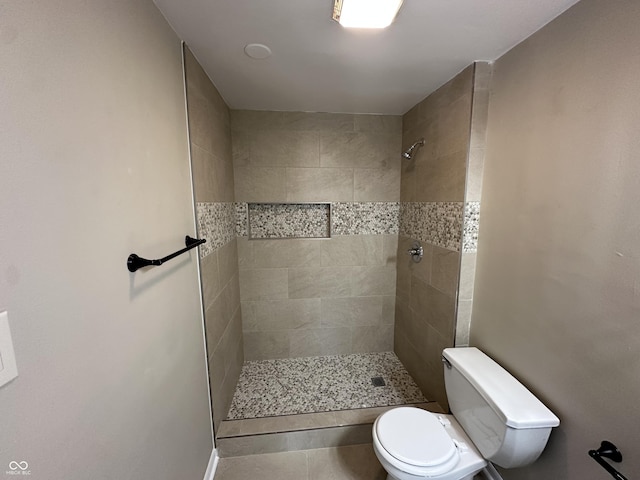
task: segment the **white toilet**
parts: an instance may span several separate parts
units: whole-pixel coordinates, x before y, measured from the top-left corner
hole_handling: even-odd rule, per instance
[[[412,407],[401,407],[390,410],[378,417],[373,426],[373,444],[376,455],[388,474],[387,480],[413,480],[424,478],[439,480],[470,480],[487,465],[487,460],[505,468],[515,468],[533,463],[544,449],[552,428],[559,425],[559,419],[528,390],[504,369],[476,347],[444,349],[443,354],[445,385],[452,415],[436,414]]]

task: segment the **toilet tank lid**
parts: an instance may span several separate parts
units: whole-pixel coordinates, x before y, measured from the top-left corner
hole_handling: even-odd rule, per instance
[[[443,356],[468,380],[502,420],[510,427],[517,429],[554,427],[559,425],[560,421],[553,413],[522,384],[497,363],[477,348],[473,347],[460,347],[456,348],[448,348],[443,351]]]

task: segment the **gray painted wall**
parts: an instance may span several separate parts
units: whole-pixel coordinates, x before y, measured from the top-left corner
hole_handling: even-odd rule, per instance
[[[640,2],[632,1],[584,0],[496,61],[490,106],[475,293],[470,343],[481,347],[526,384],[562,419],[540,461],[529,468],[502,472],[505,479],[583,479],[610,478],[588,455],[605,438],[617,444],[625,458],[617,467],[631,479],[640,475],[639,443],[640,349],[640,240],[640,136],[637,129],[640,124]]]
[[[203,479],[212,446],[200,303],[195,250],[159,268],[130,274],[124,264],[131,251],[154,259],[180,248],[186,234],[195,235],[187,141],[180,41],[150,1],[55,0],[3,2],[0,17],[0,63],[2,67],[0,125],[0,310],[8,310],[20,376],[0,389],[0,476],[12,461],[28,461],[33,479]]]

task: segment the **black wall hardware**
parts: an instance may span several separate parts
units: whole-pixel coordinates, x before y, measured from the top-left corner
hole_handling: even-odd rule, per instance
[[[206,242],[206,239],[196,239],[186,236],[185,241],[186,248],[182,249],[160,259],[151,260],[139,257],[138,255],[134,254],[129,255],[127,262],[127,267],[130,272],[134,272],[143,267],[148,266],[158,266],[169,260],[190,250]]]
[[[599,464],[617,480],[629,480],[619,472],[606,461],[605,461],[603,457],[607,458],[615,462],[622,462],[622,455],[615,445],[605,440],[601,442],[601,446],[596,450],[589,450],[588,454]]]

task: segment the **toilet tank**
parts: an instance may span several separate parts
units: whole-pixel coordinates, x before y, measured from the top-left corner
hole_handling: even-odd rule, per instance
[[[529,465],[537,459],[545,447],[552,428],[559,425],[559,419],[523,385],[493,360],[475,347],[449,348],[443,351],[444,373],[446,390],[451,411],[485,459],[505,468],[513,468]]]

